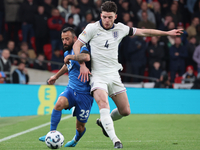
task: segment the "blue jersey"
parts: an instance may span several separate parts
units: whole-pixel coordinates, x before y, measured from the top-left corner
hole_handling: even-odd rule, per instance
[[[88,81],[84,82],[81,82],[81,79],[78,79],[78,77],[80,73],[80,66],[78,62],[74,60],[70,60],[69,63],[70,64],[67,64],[68,71],[69,77],[69,81],[68,86],[74,90],[78,93],[89,94],[90,92],[90,86]],[[67,51],[64,53],[64,57],[66,57],[68,55],[74,55],[74,53],[73,49],[69,51]],[[85,46],[83,46],[80,51],[80,53],[83,51],[87,51],[89,52],[88,48]]]

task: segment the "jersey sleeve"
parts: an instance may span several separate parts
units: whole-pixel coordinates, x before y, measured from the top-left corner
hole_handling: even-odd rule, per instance
[[[67,51],[65,52],[64,53],[64,58],[68,55],[68,51]]]
[[[94,25],[92,24],[88,24],[86,27],[79,36],[78,39],[80,41],[84,44],[85,44],[89,41],[91,41],[89,40],[93,37],[94,31]]]
[[[133,34],[131,36],[135,35],[137,28],[132,27],[133,31]]]
[[[128,26],[121,23],[117,23],[119,24],[121,29],[122,29],[124,34],[126,35],[124,36],[129,35],[130,36],[135,35],[137,28],[132,27],[131,29],[129,26]]]
[[[81,48],[80,53],[84,52],[82,53],[87,52],[89,53],[89,51],[87,47],[85,46],[87,45],[83,45]]]

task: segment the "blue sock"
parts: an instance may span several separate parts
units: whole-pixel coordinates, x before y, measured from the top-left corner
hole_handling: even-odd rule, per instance
[[[59,123],[61,118],[62,112],[57,110],[53,109],[51,117],[51,120],[50,131],[56,130],[57,128],[58,123]]]
[[[86,131],[86,127],[85,130],[81,133],[79,133],[76,129],[75,141],[78,142],[85,132]]]

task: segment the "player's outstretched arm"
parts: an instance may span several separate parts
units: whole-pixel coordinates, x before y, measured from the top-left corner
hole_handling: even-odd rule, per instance
[[[168,31],[164,31],[153,29],[139,29],[139,27],[136,31],[135,35],[140,36],[177,36],[182,34],[183,32],[182,30],[184,29],[175,29]]]
[[[54,75],[50,77],[48,81],[47,81],[49,85],[50,85],[54,84],[57,79],[61,76],[68,71],[68,70],[66,65],[63,65],[61,69]]]
[[[65,64],[69,64],[69,60],[73,60],[78,61],[81,65],[83,62],[90,61],[90,55],[86,53],[79,53],[81,54],[73,55],[68,55],[64,58],[64,62]]]

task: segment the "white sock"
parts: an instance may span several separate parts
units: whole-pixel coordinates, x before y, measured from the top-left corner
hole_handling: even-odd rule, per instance
[[[116,108],[112,110],[111,115],[112,120],[115,121],[121,119],[123,117],[119,112],[117,108]]]
[[[120,141],[116,135],[115,133],[113,121],[110,115],[110,110],[106,108],[104,108],[100,110],[100,116],[101,122],[104,128],[109,136],[113,143],[114,144],[116,143],[114,142]]]

